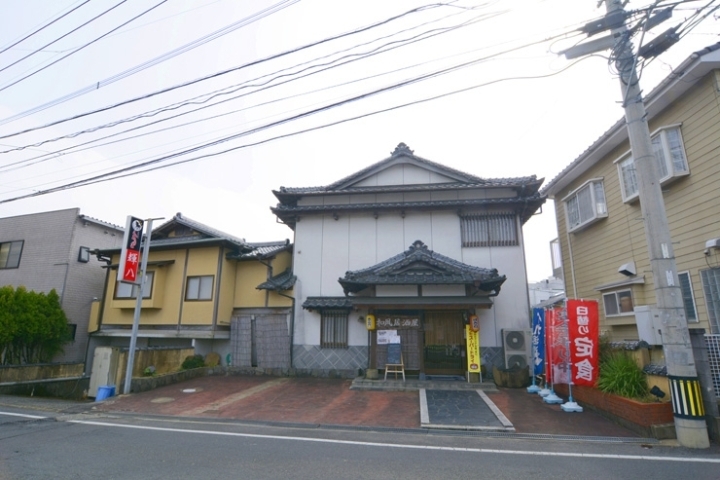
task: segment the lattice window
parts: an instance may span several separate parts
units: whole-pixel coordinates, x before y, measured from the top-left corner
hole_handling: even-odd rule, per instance
[[[720,268],[713,268],[700,271],[709,318],[709,322],[711,329],[711,333],[717,334],[720,333]]]
[[[320,344],[321,348],[348,348],[348,324],[349,312],[346,310],[326,310],[321,313],[321,337]]]
[[[464,247],[512,246],[518,246],[519,242],[516,216],[512,214],[493,214],[491,215],[465,215],[461,216],[461,223],[462,245]]]
[[[706,334],[705,338],[708,351],[708,361],[711,373],[714,389],[715,389],[716,397],[720,398],[720,334]]]

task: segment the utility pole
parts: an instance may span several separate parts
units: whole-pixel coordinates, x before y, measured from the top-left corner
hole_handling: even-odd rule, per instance
[[[662,323],[662,341],[672,398],[675,426],[678,441],[682,446],[692,448],[709,448],[709,440],[702,402],[701,392],[680,288],[672,243],[647,118],[637,75],[636,63],[626,23],[622,23],[611,31],[614,38],[613,54],[620,77],[629,140],[638,181],[639,197],[654,284],[657,307]],[[622,0],[605,0],[607,18],[626,18]]]

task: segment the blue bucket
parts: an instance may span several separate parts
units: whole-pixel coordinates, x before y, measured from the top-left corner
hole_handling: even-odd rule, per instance
[[[100,401],[106,399],[115,395],[115,388],[114,384],[109,386],[102,386],[98,387],[98,391],[94,401]]]

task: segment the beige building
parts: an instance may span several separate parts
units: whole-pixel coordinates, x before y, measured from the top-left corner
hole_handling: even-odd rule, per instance
[[[292,299],[289,295],[295,280],[290,269],[292,245],[289,241],[252,243],[219,231],[178,214],[173,219],[153,230],[147,266],[147,279],[143,287],[143,296],[137,343],[138,348],[193,347],[198,354],[219,353],[224,364],[229,355],[233,366],[257,366],[269,368],[290,368],[290,338]],[[128,346],[136,303],[134,286],[116,281],[120,248],[95,251],[96,256],[108,264],[104,296],[93,305],[90,322],[92,346]]]
[[[643,339],[657,346],[661,341],[651,314],[655,299],[654,286],[638,195],[637,179],[630,150],[624,117],[614,125],[545,187],[541,191],[555,202],[565,288],[568,298],[598,299],[600,305],[601,329],[614,341]],[[718,188],[720,178],[720,43],[692,55],[645,98],[648,120],[663,192],[687,319],[690,328],[703,328],[710,333],[720,333],[720,194]]]

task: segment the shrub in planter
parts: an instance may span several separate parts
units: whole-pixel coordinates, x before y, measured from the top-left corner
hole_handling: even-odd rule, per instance
[[[633,358],[624,352],[614,352],[606,356],[601,363],[597,386],[601,391],[618,395],[629,398],[642,398],[648,396],[648,388],[645,374],[633,359]]]
[[[205,363],[202,355],[193,355],[186,357],[184,361],[181,366],[182,370],[186,370],[191,369],[204,367]]]

